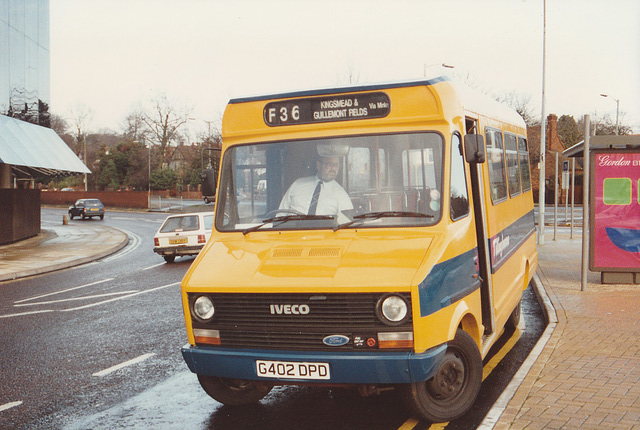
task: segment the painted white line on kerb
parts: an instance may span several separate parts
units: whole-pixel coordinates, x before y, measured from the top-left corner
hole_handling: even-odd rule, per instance
[[[97,377],[102,377],[123,368],[131,365],[139,363],[155,355],[155,353],[147,353],[131,360],[125,362],[95,373],[91,375]]]
[[[483,421],[478,427],[479,430],[489,430],[493,429],[505,410],[518,389],[525,379],[551,337],[557,325],[558,321],[555,308],[544,288],[544,285],[536,272],[534,275],[532,285],[535,290],[538,300],[542,300],[542,305],[545,313],[548,319],[548,325],[525,360],[521,365],[509,384],[503,391],[485,417]]]
[[[7,404],[0,405],[0,412],[7,410],[11,408],[16,407],[22,404],[24,402],[22,401],[14,401],[16,402],[5,403]]]
[[[29,298],[13,302],[17,304],[29,301],[35,300],[46,297],[71,291],[95,285],[113,280],[115,278],[109,278],[102,280],[83,285],[62,290]]]

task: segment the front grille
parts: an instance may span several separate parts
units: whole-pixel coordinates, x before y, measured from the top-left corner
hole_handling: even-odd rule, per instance
[[[350,338],[350,342],[339,349],[361,350],[353,343],[354,336],[374,337],[380,332],[412,331],[411,317],[400,326],[389,326],[381,322],[376,315],[376,303],[385,294],[379,293],[332,294],[255,294],[216,293],[207,294],[213,301],[215,308],[215,316],[212,322],[202,323],[193,319],[193,328],[212,328],[220,331],[221,347],[236,348],[283,349],[296,350],[336,350],[336,347],[324,345],[322,341],[328,335],[343,335]],[[308,306],[309,314],[284,314],[284,305],[303,305]],[[409,293],[401,293],[409,305],[410,310],[411,302]],[[190,305],[201,294],[189,294]],[[281,314],[271,312],[273,306],[275,311]]]

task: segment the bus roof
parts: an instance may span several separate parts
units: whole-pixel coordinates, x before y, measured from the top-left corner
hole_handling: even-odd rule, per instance
[[[422,86],[432,86],[445,82],[452,86],[457,95],[466,115],[472,114],[479,115],[499,121],[513,124],[519,127],[526,128],[523,118],[517,112],[506,105],[495,100],[487,95],[460,83],[456,82],[445,76],[402,81],[371,84],[355,85],[288,92],[236,98],[230,100],[228,104],[237,104],[278,99],[297,98],[320,96],[358,92]]]
[[[228,102],[231,104],[287,98],[316,96],[355,92],[368,91],[416,86],[429,86],[441,82],[450,80],[447,77],[441,76],[430,79],[424,79],[412,81],[395,82],[338,87],[320,89],[296,91],[292,92],[245,97],[232,99]]]

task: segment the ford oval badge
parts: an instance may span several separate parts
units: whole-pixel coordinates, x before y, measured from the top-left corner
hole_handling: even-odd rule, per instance
[[[342,335],[329,335],[331,336],[326,336],[323,340],[323,344],[327,345],[328,346],[341,346],[345,345],[350,341],[349,337]]]

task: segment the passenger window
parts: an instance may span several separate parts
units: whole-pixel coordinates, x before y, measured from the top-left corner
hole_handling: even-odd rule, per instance
[[[518,147],[520,168],[522,180],[522,187],[525,192],[531,189],[531,182],[530,169],[528,148],[526,139],[520,136],[518,138]]]
[[[507,166],[507,168],[509,195],[512,197],[519,194],[521,192],[520,169],[516,139],[515,135],[509,133],[505,133],[505,147]]]
[[[485,133],[486,135],[486,149],[488,164],[491,198],[494,205],[505,199],[507,195],[505,167],[503,150],[502,135],[500,131],[487,128]]]
[[[451,165],[450,206],[450,216],[452,220],[457,220],[469,214],[469,203],[464,164],[462,153],[461,141],[459,135],[455,134],[452,136],[451,151]]]

